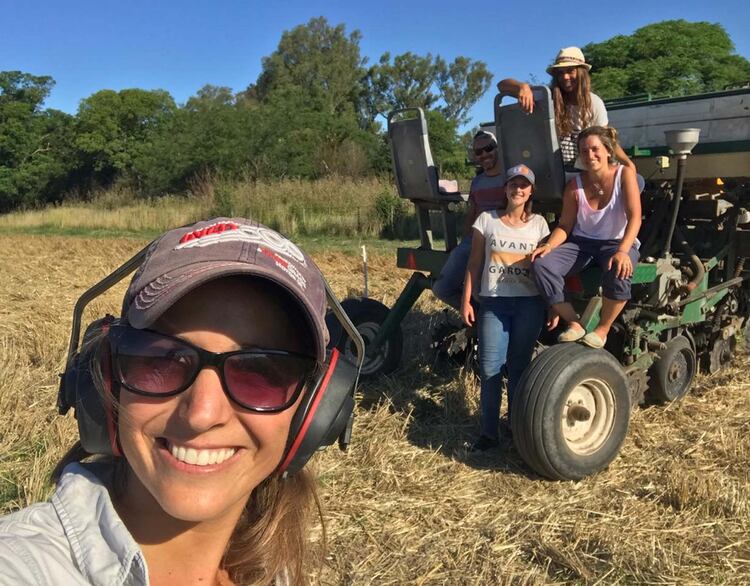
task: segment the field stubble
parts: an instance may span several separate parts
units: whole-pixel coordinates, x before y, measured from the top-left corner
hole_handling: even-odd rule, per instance
[[[345,455],[331,449],[317,457],[328,544],[326,560],[313,577],[314,583],[339,584],[649,583],[653,584],[716,583],[750,583],[750,359],[737,357],[734,368],[710,377],[699,377],[691,395],[677,405],[634,411],[623,452],[607,470],[580,482],[547,482],[531,475],[510,445],[489,454],[471,458],[461,447],[477,430],[478,387],[469,375],[435,367],[428,349],[430,330],[442,317],[439,306],[426,294],[404,323],[407,349],[402,370],[361,386],[353,444]],[[63,367],[73,303],[80,293],[136,251],[143,241],[118,239],[102,240],[47,236],[1,236],[0,297],[0,510],[6,513],[48,496],[48,472],[76,436],[74,419],[57,417],[54,405],[59,373]],[[358,257],[322,251],[314,256],[340,297],[355,291],[362,283]],[[394,269],[394,255],[376,253],[370,257],[370,296],[391,305],[409,274]],[[93,303],[87,318],[117,312],[124,284]]]

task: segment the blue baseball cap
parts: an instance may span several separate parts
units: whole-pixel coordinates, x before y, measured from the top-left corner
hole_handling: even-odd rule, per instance
[[[535,176],[532,170],[523,164],[519,164],[514,166],[507,170],[506,175],[506,182],[511,180],[513,178],[519,176],[525,177],[532,185],[535,185]]]

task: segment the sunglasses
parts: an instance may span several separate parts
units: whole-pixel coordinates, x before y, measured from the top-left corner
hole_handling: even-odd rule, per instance
[[[167,397],[177,395],[191,386],[203,368],[210,365],[218,370],[223,390],[234,403],[248,410],[260,412],[280,412],[292,406],[316,369],[317,361],[313,357],[293,352],[272,349],[242,350],[220,353],[213,353],[179,338],[147,330],[142,330],[123,325],[112,325],[109,331],[114,376],[124,388],[135,394],[151,397]]]
[[[489,153],[496,149],[496,145],[492,144],[487,145],[483,147],[473,149],[475,156],[479,156],[483,153]]]

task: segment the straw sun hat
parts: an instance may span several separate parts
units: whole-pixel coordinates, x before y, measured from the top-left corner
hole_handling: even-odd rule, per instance
[[[589,70],[591,69],[591,65],[586,63],[584,55],[580,48],[576,47],[568,47],[560,50],[553,64],[546,69],[547,73],[551,75],[553,74],[555,69],[562,68],[582,66]]]

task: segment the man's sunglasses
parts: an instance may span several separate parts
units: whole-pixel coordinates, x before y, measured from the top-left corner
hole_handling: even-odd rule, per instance
[[[209,352],[182,339],[148,330],[137,329],[124,325],[112,325],[108,336],[112,353],[113,375],[125,389],[140,395],[151,397],[168,397],[181,393],[192,385],[201,370],[207,366],[214,366],[218,371],[223,390],[232,401],[245,409],[261,412],[280,412],[294,404],[301,391],[316,370],[317,362],[313,357],[289,351],[268,349],[235,351],[220,353]]]
[[[483,147],[473,149],[476,156],[480,156],[483,153],[489,153],[496,149],[496,145],[492,144],[487,145]]]

